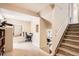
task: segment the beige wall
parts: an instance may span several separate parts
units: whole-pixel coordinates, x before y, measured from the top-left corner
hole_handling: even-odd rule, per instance
[[[68,23],[69,18],[68,18],[68,4],[61,4],[60,2],[59,4],[55,4],[55,8],[54,9],[51,9],[51,8],[46,9],[41,12],[45,12],[41,14],[45,17],[45,19],[49,21],[49,19],[52,25],[52,33],[53,33],[53,39],[52,39],[52,51],[53,53],[52,54],[54,54],[55,53],[55,50],[60,40],[61,37]],[[43,47],[47,48],[46,39],[47,39],[46,31],[45,31],[47,27],[46,27],[45,21],[44,20],[40,20],[40,32],[38,35],[37,38],[39,35],[40,34],[40,40],[39,39],[36,41],[35,39],[34,42],[37,45],[37,43],[39,44],[39,41],[40,41],[40,46],[41,46],[41,49]],[[35,30],[35,27],[32,28],[33,30]],[[35,34],[36,37],[37,33]],[[45,10],[47,10],[45,11]],[[16,22],[15,22],[16,23]],[[36,24],[37,24],[37,23]],[[26,27],[26,26],[25,26]],[[34,29],[33,28],[34,28]],[[25,30],[24,30],[25,31]],[[38,42],[37,42],[38,41]],[[47,51],[47,50],[46,51]]]
[[[23,22],[22,25],[23,31],[26,32],[31,32],[31,22]]]
[[[5,30],[5,52],[9,52],[13,50],[13,43],[12,45],[13,41],[13,28],[11,27],[6,27]]]
[[[55,51],[55,50],[58,44],[63,33],[65,29],[68,24],[69,20],[68,13],[68,4],[63,3],[63,4],[58,3],[54,5],[56,6],[52,9],[51,8],[47,9],[41,11],[40,15],[47,20],[52,24],[52,38],[53,36],[52,41],[52,48],[51,46],[52,51],[52,55],[54,55]]]
[[[54,55],[56,48],[63,34],[63,33],[69,22],[68,9],[68,4],[62,4],[58,3],[60,4],[55,4],[54,18],[53,22],[54,20],[53,25],[53,34],[52,47],[52,54]]]
[[[45,20],[43,19],[41,19],[40,22],[40,48],[46,52],[49,53],[49,49],[47,45],[47,29],[50,29],[51,28],[51,24]]]
[[[35,18],[31,20],[33,20],[31,26],[31,32],[33,33],[32,44],[37,47],[40,48],[40,18],[38,17]],[[36,25],[38,25],[38,32],[36,32]]]
[[[15,32],[16,32],[15,35],[18,35],[19,33],[26,32],[31,32],[31,22],[23,21],[13,19],[11,20],[12,19],[7,19],[7,22],[15,25],[13,26],[16,27]],[[22,32],[21,29],[19,27],[22,27]]]
[[[26,8],[24,8],[20,6],[16,5],[13,3],[14,4],[10,3],[0,3],[0,8],[8,9],[14,11],[19,12],[30,15],[34,16],[38,16],[37,15],[35,12],[31,11]]]

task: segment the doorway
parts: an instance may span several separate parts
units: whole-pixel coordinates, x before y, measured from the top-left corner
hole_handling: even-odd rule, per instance
[[[78,8],[78,4],[76,3],[72,4],[74,3],[70,3],[69,6],[69,12],[70,22],[69,20],[70,24],[72,24],[79,23],[79,16],[78,18],[79,14],[78,11],[79,13]]]

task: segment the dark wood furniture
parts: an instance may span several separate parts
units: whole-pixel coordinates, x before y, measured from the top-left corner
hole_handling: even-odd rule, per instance
[[[11,26],[12,26],[14,25],[6,22],[8,21],[3,21],[0,26],[0,56],[3,56],[5,51],[4,47],[5,49],[4,45],[5,47],[5,27],[6,25]]]
[[[3,56],[5,49],[4,50],[5,40],[5,29],[1,28],[0,29],[0,56]]]
[[[24,41],[32,41],[32,38],[33,34],[31,33],[27,34],[27,32],[25,33],[26,35],[26,40]]]
[[[12,26],[14,25],[6,22],[8,21],[3,21],[0,26],[1,27],[6,26],[4,25]]]

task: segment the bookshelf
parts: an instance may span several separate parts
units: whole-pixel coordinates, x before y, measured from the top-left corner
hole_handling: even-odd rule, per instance
[[[5,29],[4,28],[0,28],[0,56],[3,56],[5,49],[4,50],[5,42]]]

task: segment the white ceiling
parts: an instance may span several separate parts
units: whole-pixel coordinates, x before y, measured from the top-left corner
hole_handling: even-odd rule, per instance
[[[36,13],[37,13],[46,8],[50,8],[50,4],[46,3],[15,3],[11,4],[22,8],[26,10],[27,10],[27,9]],[[11,18],[19,20],[28,21],[32,21],[32,19],[37,18],[39,17],[32,16],[30,15],[17,12],[5,9],[1,9],[3,14],[6,18]],[[5,6],[6,6],[6,5],[5,4]],[[8,6],[7,5],[7,7],[8,7]]]
[[[19,6],[26,9],[30,10],[34,12],[39,12],[40,11],[44,8],[49,6],[49,4],[47,3],[18,3],[13,5]]]
[[[34,19],[40,18],[38,17],[37,17],[25,14],[13,11],[1,8],[0,11],[0,15],[3,15],[6,19],[7,18],[14,20],[12,19],[16,20],[20,20],[30,22]],[[0,16],[1,18],[0,19],[3,17]]]

